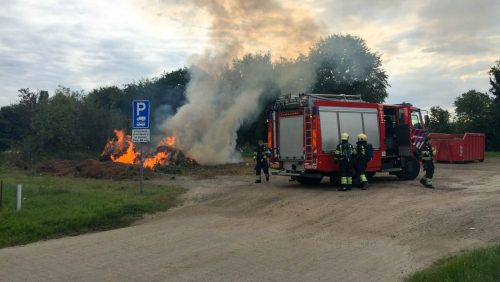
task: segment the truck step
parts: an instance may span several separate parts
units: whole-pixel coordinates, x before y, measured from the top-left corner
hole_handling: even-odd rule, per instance
[[[384,169],[380,171],[382,172],[395,172],[402,171],[402,168],[387,168],[389,169]]]

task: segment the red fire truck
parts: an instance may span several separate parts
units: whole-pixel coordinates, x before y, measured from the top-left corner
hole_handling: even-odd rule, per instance
[[[303,184],[319,184],[324,176],[329,176],[332,183],[339,183],[339,164],[335,161],[334,152],[336,147],[340,140],[341,133],[346,132],[350,135],[350,141],[354,146],[358,133],[365,133],[368,137],[368,141],[373,147],[373,158],[368,164],[366,176],[371,177],[377,172],[387,172],[403,180],[413,180],[418,176],[420,168],[417,148],[423,144],[425,134],[421,111],[417,108],[407,103],[391,105],[363,102],[358,95],[317,94],[301,94],[296,96],[286,95],[276,101],[269,113],[268,124],[268,145],[271,150],[271,167],[279,169],[274,175],[289,176]],[[428,124],[428,116],[425,114],[425,124]]]

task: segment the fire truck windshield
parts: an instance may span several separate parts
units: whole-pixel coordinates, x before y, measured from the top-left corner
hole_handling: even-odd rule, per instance
[[[419,129],[423,129],[422,124],[421,118],[420,111],[413,111],[411,112],[411,116],[412,124],[413,128]]]

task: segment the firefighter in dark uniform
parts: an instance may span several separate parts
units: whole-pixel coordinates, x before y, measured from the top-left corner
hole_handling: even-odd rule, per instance
[[[368,161],[368,156],[367,137],[363,132],[357,135],[358,140],[355,149],[356,153],[354,159],[354,164],[356,171],[356,173],[359,177],[360,185],[361,189],[365,190],[368,182],[365,173]]]
[[[255,183],[261,183],[261,170],[264,171],[266,181],[269,181],[269,161],[268,163],[269,150],[264,144],[262,140],[258,140],[258,145],[255,151],[254,152],[254,161],[256,161],[255,169],[256,173],[256,179]]]
[[[420,156],[423,164],[423,168],[426,172],[425,175],[420,181],[421,184],[428,188],[434,188],[433,186],[433,182],[432,177],[433,179],[434,169],[433,156],[435,156],[437,152],[436,151],[432,146],[430,143],[431,139],[427,136],[425,143],[420,150]]]
[[[348,141],[349,137],[348,133],[341,133],[341,142],[336,148],[335,153],[335,157],[339,162],[340,173],[341,181],[341,186],[338,191],[344,191],[351,190],[352,182],[352,158],[356,153],[353,147]]]

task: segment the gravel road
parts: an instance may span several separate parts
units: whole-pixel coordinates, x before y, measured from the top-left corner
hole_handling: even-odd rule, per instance
[[[396,281],[442,257],[500,241],[500,157],[480,163],[458,164],[437,164],[434,190],[425,189],[416,181],[399,181],[393,176],[377,175],[367,191],[338,192],[325,181],[317,187],[305,187],[284,178],[273,177],[269,183],[254,184],[252,175],[221,175],[203,178],[190,176],[152,180],[157,183],[180,186],[189,188],[183,205],[167,212],[149,216],[130,227],[109,231],[51,240],[0,250],[0,281]]]

